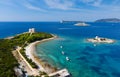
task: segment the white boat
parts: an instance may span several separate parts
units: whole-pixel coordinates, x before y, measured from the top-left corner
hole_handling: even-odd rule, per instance
[[[64,55],[65,54],[62,50],[62,54]]]
[[[69,57],[66,57],[66,60],[69,61],[70,60]]]
[[[63,48],[63,46],[60,46],[60,48]]]
[[[96,45],[97,44],[94,44],[94,48]]]
[[[77,23],[73,25],[80,26],[86,26],[90,25],[83,22],[79,23]]]

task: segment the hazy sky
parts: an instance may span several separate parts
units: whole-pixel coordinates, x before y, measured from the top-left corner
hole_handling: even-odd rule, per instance
[[[68,20],[78,20],[89,21],[93,21],[97,19],[106,18],[120,18],[120,0],[0,0],[0,21],[51,21]]]

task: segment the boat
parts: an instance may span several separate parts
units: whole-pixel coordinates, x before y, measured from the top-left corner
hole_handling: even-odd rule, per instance
[[[64,54],[66,53],[62,51],[63,56]]]
[[[94,48],[96,45],[97,44],[94,44]]]
[[[66,60],[69,61],[70,60],[69,57],[66,57]]]
[[[63,46],[60,46],[60,48],[63,48]]]
[[[76,26],[86,26],[90,25],[83,22],[74,24]]]

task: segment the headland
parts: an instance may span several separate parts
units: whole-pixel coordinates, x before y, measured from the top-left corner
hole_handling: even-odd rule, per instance
[[[68,71],[65,71],[68,69],[58,70],[57,67],[51,66],[49,63],[45,62],[37,56],[36,51],[35,53],[36,49],[35,51],[36,48],[35,48],[37,44],[51,40],[55,39],[58,37],[52,34],[44,33],[42,33],[36,32],[34,28],[30,28],[32,29],[29,29],[29,31],[22,34],[17,34],[19,35],[12,37],[14,38],[9,39],[9,40],[13,39],[11,40],[19,41],[21,41],[17,43],[19,44],[16,44],[15,51],[14,49],[13,54],[17,60],[20,65],[19,64],[19,68],[15,68],[15,74],[17,69],[18,71],[18,69],[22,71],[23,70],[24,72],[26,71],[26,73],[25,73],[24,74],[30,76],[45,76],[49,77],[49,75],[53,77],[57,75],[58,73],[61,77],[62,76],[64,75],[60,72],[62,71],[66,73],[66,75],[63,76],[65,77],[67,75],[67,76],[70,75]],[[23,75],[23,73],[21,74],[20,75],[20,76]],[[19,76],[18,74],[15,75]]]

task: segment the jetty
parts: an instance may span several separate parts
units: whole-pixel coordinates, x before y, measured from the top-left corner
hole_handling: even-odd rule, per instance
[[[71,75],[68,71],[67,69],[63,69],[61,70],[50,74],[47,76],[54,77],[71,77]]]

